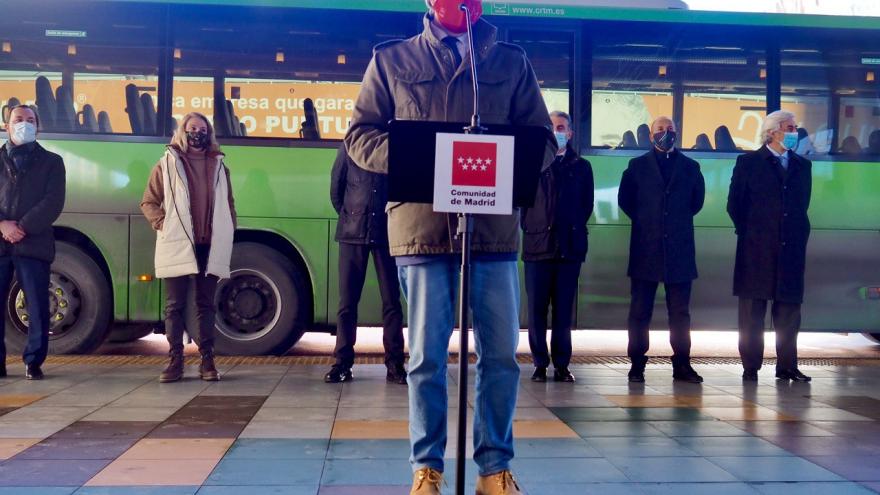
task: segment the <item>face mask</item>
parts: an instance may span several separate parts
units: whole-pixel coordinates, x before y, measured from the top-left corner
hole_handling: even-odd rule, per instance
[[[796,148],[799,141],[799,137],[797,132],[786,132],[782,142],[782,146],[787,150],[791,150]]]
[[[559,150],[560,149],[562,149],[566,147],[568,140],[567,133],[561,132],[554,132],[554,134],[556,138]]]
[[[676,139],[676,132],[670,130],[654,134],[653,138],[655,147],[659,150],[663,152],[668,152],[674,147]]]
[[[194,148],[205,149],[210,142],[210,140],[207,133],[198,131],[191,131],[187,132],[187,136],[188,144]]]
[[[12,130],[11,135],[13,143],[17,145],[27,144],[35,141],[37,128],[34,124],[27,122],[19,122],[12,125]]]
[[[432,5],[435,17],[437,21],[444,29],[453,34],[461,34],[467,31],[466,17],[464,12],[458,7],[462,4],[468,7],[471,14],[471,21],[473,25],[478,21],[482,14],[482,0],[435,0]]]

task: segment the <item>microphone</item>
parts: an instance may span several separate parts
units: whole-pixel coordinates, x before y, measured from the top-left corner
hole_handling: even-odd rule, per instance
[[[470,8],[463,2],[459,5],[459,9],[465,13],[465,18],[467,30],[467,46],[469,55],[474,97],[473,105],[474,111],[471,120],[471,125],[465,128],[465,132],[471,134],[481,134],[486,130],[481,125],[479,107],[479,88],[478,79],[475,61],[475,49],[473,37],[473,26]]]

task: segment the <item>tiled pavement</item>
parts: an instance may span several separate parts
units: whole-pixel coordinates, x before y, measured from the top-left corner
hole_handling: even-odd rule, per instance
[[[185,382],[161,385],[155,380],[161,365],[64,363],[46,368],[47,380],[31,383],[18,378],[21,366],[10,365],[11,378],[0,379],[0,494],[95,495],[265,495],[408,494],[407,387],[385,383],[382,365],[357,365],[353,384],[327,385],[320,380],[325,366],[266,364],[225,365],[221,383],[199,382],[191,365]],[[810,495],[872,493],[880,488],[880,365],[803,367],[814,379],[810,385],[774,381],[771,366],[765,368],[758,384],[743,384],[735,364],[697,366],[707,381],[703,386],[673,383],[667,366],[649,367],[646,385],[628,385],[625,364],[574,366],[577,384],[531,384],[529,367],[523,369],[515,427],[517,450],[513,470],[529,495],[614,494]],[[455,366],[450,366],[450,407],[456,407]],[[448,485],[445,492],[453,491],[451,442]],[[450,439],[454,439],[455,415],[450,415]]]

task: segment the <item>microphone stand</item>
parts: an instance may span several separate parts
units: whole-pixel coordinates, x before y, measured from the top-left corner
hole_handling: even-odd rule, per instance
[[[469,303],[471,252],[471,239],[473,231],[473,218],[471,213],[458,213],[458,221],[457,234],[461,239],[460,303],[459,312],[460,339],[459,346],[459,367],[458,422],[456,456],[456,474],[455,495],[465,495],[466,459],[466,448],[469,348]],[[475,54],[471,16],[471,11],[464,3],[459,8],[465,13],[471,73],[474,97],[473,105],[474,109],[470,125],[464,128],[465,134],[483,134],[486,129],[481,126],[479,110],[479,90],[475,60]]]

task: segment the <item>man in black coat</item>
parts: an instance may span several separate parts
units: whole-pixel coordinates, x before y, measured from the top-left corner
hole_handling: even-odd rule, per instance
[[[744,369],[743,380],[755,381],[763,359],[765,316],[769,299],[773,301],[771,311],[774,328],[776,332],[777,378],[805,382],[811,379],[797,369],[797,339],[801,318],[800,307],[803,300],[806,251],[810,230],[808,211],[811,194],[811,162],[791,151],[797,146],[798,138],[795,116],[791,112],[777,111],[766,116],[762,129],[765,144],[759,150],[739,156],[734,169],[730,187],[727,209],[736,229],[737,245],[734,279],[734,295],[739,297],[739,347]]]
[[[46,150],[36,142],[40,119],[32,108],[20,104],[11,111],[7,129],[10,140],[0,148],[0,260],[0,301],[7,302],[14,271],[25,296],[28,320],[28,339],[23,354],[26,378],[32,380],[43,379],[41,367],[48,353],[50,267],[55,255],[55,246],[52,225],[62,212],[65,199],[65,168],[61,157]],[[6,376],[5,319],[0,324],[0,376]]]
[[[569,116],[563,112],[552,112],[550,116],[559,147],[555,161],[542,174],[534,206],[522,211],[522,227],[524,232],[522,257],[525,267],[525,280],[528,299],[528,320],[529,342],[535,368],[532,381],[546,382],[547,370],[552,358],[555,381],[568,382],[576,381],[569,368],[572,351],[571,338],[572,315],[577,292],[580,269],[588,251],[588,237],[587,222],[594,208],[594,180],[590,163],[579,156],[569,143],[573,134]],[[552,331],[550,353],[547,348],[547,314],[552,301]]]
[[[384,210],[387,199],[387,176],[363,170],[351,161],[343,144],[339,149],[331,174],[331,201],[339,216],[336,233],[336,240],[339,244],[339,306],[337,316],[337,340],[334,352],[336,362],[324,378],[327,383],[349,382],[353,377],[351,371],[355,356],[354,349],[358,319],[358,306],[364,285],[369,258],[372,253],[383,304],[383,343],[385,351],[386,381],[406,385],[406,372],[404,366],[403,318],[396,264],[390,254],[388,245],[387,218]]]
[[[631,301],[628,323],[629,338],[628,353],[632,363],[628,377],[630,382],[644,382],[644,373],[649,345],[649,330],[658,283],[664,283],[672,349],[673,378],[699,384],[703,380],[690,365],[690,316],[689,309],[692,281],[697,278],[693,218],[702,208],[705,195],[705,183],[697,162],[685,156],[676,147],[676,126],[669,117],[658,117],[651,125],[653,150],[632,160],[623,175],[619,190],[619,205],[632,221],[628,275],[631,279]]]

